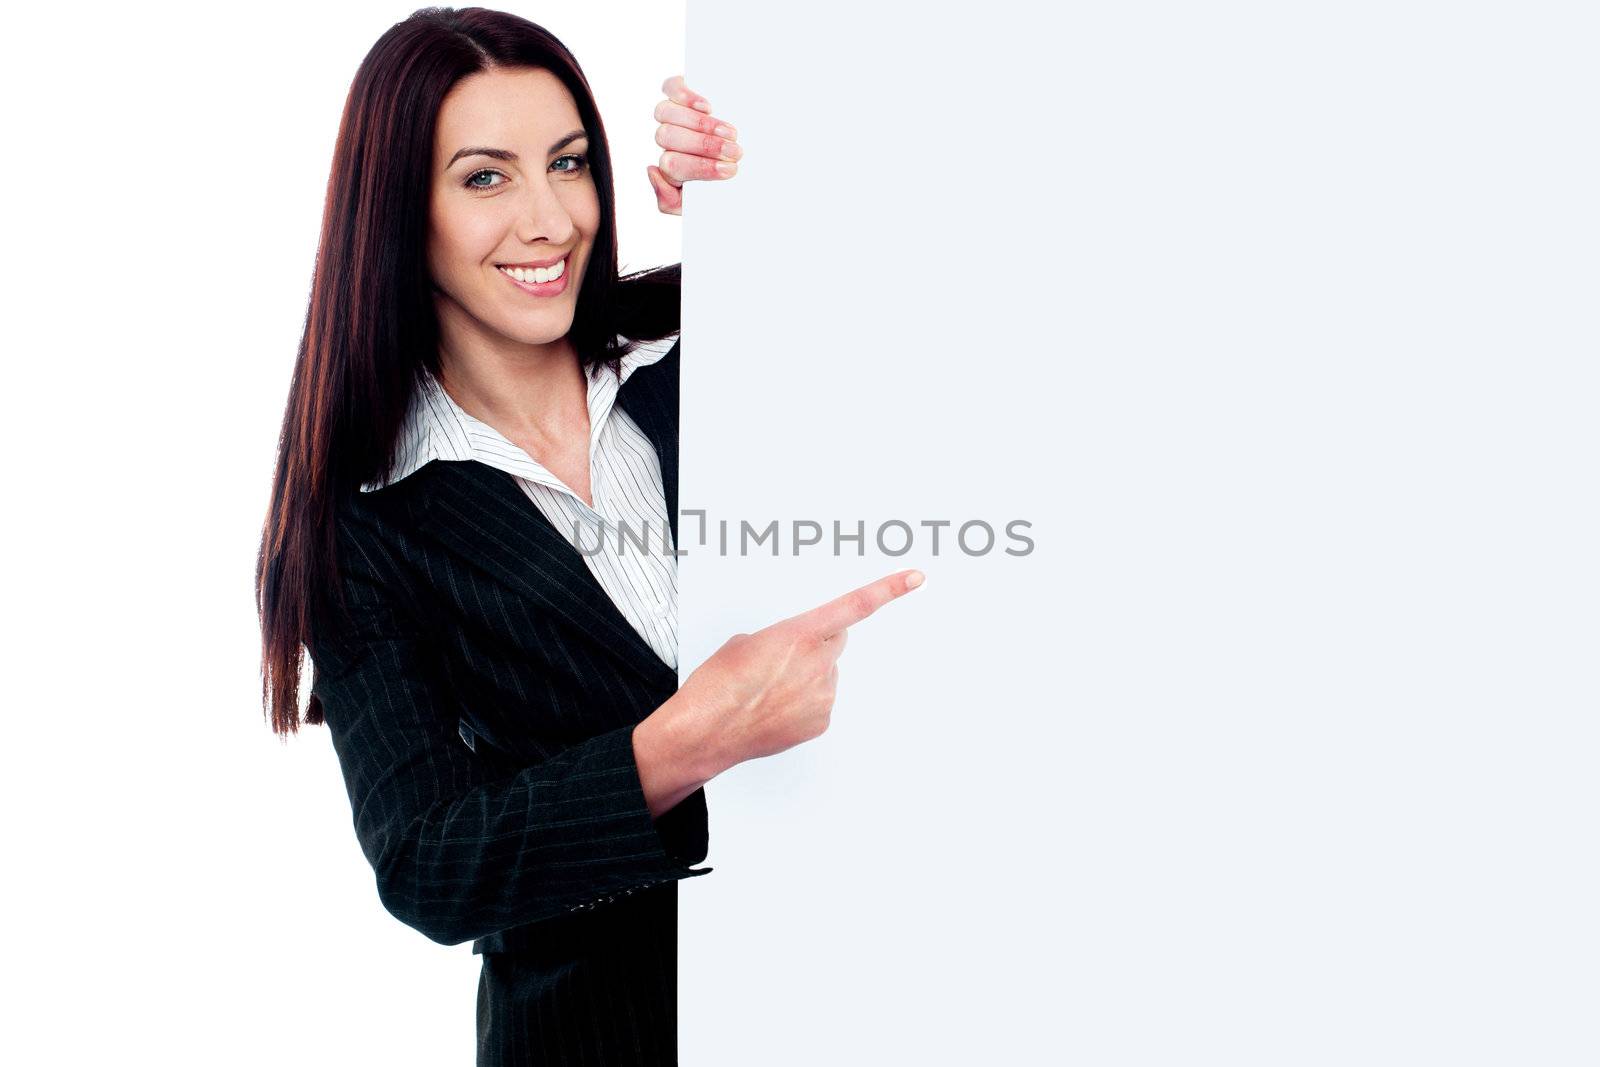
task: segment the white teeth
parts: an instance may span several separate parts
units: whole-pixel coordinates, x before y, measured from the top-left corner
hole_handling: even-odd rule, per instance
[[[529,269],[509,267],[498,268],[525,284],[534,284],[552,281],[560,278],[564,273],[566,259],[564,259],[547,268],[535,268]]]

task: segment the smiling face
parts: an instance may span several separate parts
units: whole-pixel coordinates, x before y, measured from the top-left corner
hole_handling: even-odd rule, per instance
[[[588,141],[572,95],[554,74],[540,68],[479,71],[459,81],[443,100],[436,125],[427,255],[442,327],[448,333],[461,329],[527,344],[546,344],[564,338],[572,326],[578,293],[600,222],[600,200],[587,158]]]

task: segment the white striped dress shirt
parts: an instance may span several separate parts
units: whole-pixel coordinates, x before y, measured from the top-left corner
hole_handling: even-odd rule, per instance
[[[432,375],[425,372],[426,385],[415,393],[402,428],[393,482],[433,460],[475,460],[508,473],[563,537],[577,549],[592,573],[624,617],[668,666],[677,667],[677,575],[660,462],[653,446],[634,420],[615,404],[617,392],[634,370],[661,360],[678,338],[676,333],[662,340],[643,343],[621,359],[620,380],[601,364],[587,370],[592,508],[550,471],[492,427],[462,410]],[[360,486],[368,492],[391,483],[372,481]]]

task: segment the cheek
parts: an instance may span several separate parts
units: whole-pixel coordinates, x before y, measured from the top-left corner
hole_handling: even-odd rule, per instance
[[[476,270],[497,246],[503,231],[486,213],[468,211],[454,212],[436,207],[430,216],[430,257],[436,269],[443,273]]]
[[[581,188],[574,190],[574,195],[568,198],[566,206],[576,228],[588,239],[592,239],[598,229],[600,218],[600,206],[598,194],[591,182],[585,182]]]

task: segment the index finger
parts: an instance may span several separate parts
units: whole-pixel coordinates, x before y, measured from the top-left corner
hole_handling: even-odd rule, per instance
[[[816,636],[826,638],[868,617],[881,607],[922,584],[925,576],[918,570],[912,569],[886,576],[795,617],[793,621]]]
[[[655,107],[653,116],[659,124],[672,124],[704,134],[710,134],[729,140],[737,139],[737,129],[711,114],[694,110],[668,100],[661,100]]]

